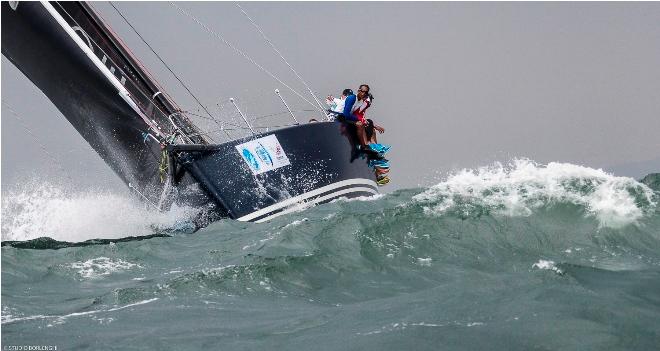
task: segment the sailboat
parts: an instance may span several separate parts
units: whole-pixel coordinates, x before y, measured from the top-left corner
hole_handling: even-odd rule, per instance
[[[340,197],[370,196],[378,193],[375,176],[365,157],[357,152],[355,129],[351,124],[329,121],[294,125],[261,133],[252,132],[250,136],[217,144],[212,143],[206,135],[161,87],[154,78],[91,6],[84,2],[32,2],[2,1],[2,54],[39,88],[115,173],[142,199],[160,210],[167,210],[174,204],[205,209],[210,218],[229,218],[245,221],[262,222],[305,206],[327,202]]]

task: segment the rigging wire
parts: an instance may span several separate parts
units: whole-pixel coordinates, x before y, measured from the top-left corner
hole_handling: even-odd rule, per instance
[[[161,57],[143,37],[114,4],[111,0],[110,4],[115,10],[143,42],[160,61],[179,82],[185,89],[193,98],[199,105],[209,116],[213,120],[218,123],[212,115],[208,110],[192,92],[188,87]],[[231,140],[231,136],[227,133],[226,134]]]
[[[236,3],[236,5],[250,22],[254,26],[264,39],[279,56],[283,61],[296,76],[303,84],[307,89],[314,99],[320,108],[320,112],[325,110],[324,109],[320,102],[310,87],[307,83],[298,73],[284,57],[282,54],[275,46],[262,30],[240,5],[241,4]],[[328,116],[323,112],[322,113],[327,120]]]
[[[197,117],[202,119],[211,120],[210,118],[202,115],[197,114],[191,111],[180,111],[189,115]],[[236,127],[240,127],[236,124],[228,121],[223,121],[220,126],[223,129],[225,124]]]
[[[258,116],[250,119],[253,121],[255,121],[266,118],[280,116],[280,115],[289,114],[289,112],[287,111],[280,111],[282,112],[271,113],[266,115]],[[210,118],[202,115],[197,114],[191,111],[182,110],[181,112],[187,114],[204,119],[210,120]],[[315,109],[300,109],[296,110],[292,110],[292,112],[311,112],[318,111]],[[227,124],[234,126],[236,126],[236,125],[229,122],[224,122]]]
[[[284,111],[275,113],[273,113],[269,114],[255,117],[251,120],[255,121],[266,118],[279,116],[282,115],[291,113],[287,110]],[[313,112],[317,110],[305,109],[300,109],[298,110],[291,110],[291,112]]]
[[[190,134],[191,137],[197,136],[201,136],[206,135],[211,133],[215,133],[219,132],[223,130],[236,131],[241,131],[250,130],[248,129],[250,128],[237,126],[236,128],[225,128],[216,130],[212,130],[207,132],[198,133],[194,134]],[[266,126],[252,126],[253,129],[266,129],[266,130],[286,127],[297,126],[297,124],[282,124],[284,125]]]
[[[201,132],[188,135],[188,137],[203,136],[209,136],[213,133],[218,133],[222,131],[241,131],[248,130],[248,128],[240,126],[240,125],[226,121],[223,122],[219,129],[210,130],[205,132]],[[282,111],[280,112],[272,113],[251,118],[252,122],[256,122],[263,119],[277,117],[285,114],[289,114],[289,111]],[[281,124],[283,125],[263,126],[251,126],[255,129],[274,129],[284,127],[294,126],[298,124]],[[191,111],[182,110],[181,112],[189,115],[204,119],[209,119],[209,117],[197,114]],[[314,112],[318,110],[313,109],[299,109],[297,110],[293,110],[290,112]],[[224,127],[225,124],[230,126],[234,128],[228,128]]]
[[[41,141],[30,129],[27,125],[24,119],[3,99],[1,101],[3,106],[9,110],[10,112],[31,137],[33,137],[36,142],[40,148],[50,159],[62,172],[71,183],[71,184],[75,184],[75,183],[67,171],[62,167],[60,162],[50,153]]]
[[[253,64],[258,68],[294,93],[296,95],[316,109],[320,108],[315,105],[307,99],[294,89],[285,83],[272,73],[268,70],[259,64],[250,57],[244,52],[237,48],[232,44],[211,29],[191,14],[186,11],[173,2],[170,2],[171,5],[177,9],[182,13],[194,21],[204,29],[208,33],[212,35]],[[318,110],[323,112],[323,109]]]

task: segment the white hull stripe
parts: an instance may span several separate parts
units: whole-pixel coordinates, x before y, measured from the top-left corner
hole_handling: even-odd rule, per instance
[[[250,221],[256,219],[260,221],[262,217],[266,216],[274,212],[280,212],[291,206],[304,202],[309,199],[323,195],[325,193],[336,191],[340,188],[345,188],[350,186],[352,188],[341,190],[345,193],[349,193],[357,191],[364,192],[368,192],[373,194],[377,194],[377,184],[372,180],[361,178],[351,179],[338,182],[316,189],[311,191],[288,199],[278,203],[256,211],[237,219],[240,221]]]
[[[340,197],[347,194],[352,193],[359,193],[367,195],[375,195],[379,193],[371,188],[359,187],[352,188],[341,190],[324,196],[318,197],[311,201],[303,203],[298,206],[292,206],[282,211],[273,214],[255,221],[257,223],[261,223],[282,215],[297,211],[302,210],[317,204],[328,202],[332,200]]]

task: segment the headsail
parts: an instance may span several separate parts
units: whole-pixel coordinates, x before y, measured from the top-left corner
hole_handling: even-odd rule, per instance
[[[178,143],[206,143],[194,125],[180,113],[180,108],[168,97],[127,48],[93,10],[88,4],[81,2],[22,2],[15,4],[2,2],[2,53],[46,95],[94,149],[127,184],[131,184],[154,203],[158,203],[166,186],[158,175],[162,159],[162,145],[178,140]]]
[[[90,5],[84,2],[59,2],[52,5],[75,30],[77,34],[87,40],[88,44],[94,53],[130,93],[133,100],[148,118],[156,121],[160,124],[172,124],[168,117],[173,115],[176,119],[176,125],[182,129],[188,134],[200,134],[195,127],[185,116],[181,114],[181,110],[175,103],[163,90],[156,81],[140,63],[140,62],[105,22],[101,18]],[[205,143],[205,141],[198,138],[195,143]]]

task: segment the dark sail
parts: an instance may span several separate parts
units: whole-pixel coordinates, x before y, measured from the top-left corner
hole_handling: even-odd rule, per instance
[[[198,132],[196,128],[179,114],[178,108],[158,87],[129,51],[103,23],[87,4],[79,2],[46,3],[32,2],[2,2],[2,54],[8,59],[45,94],[112,169],[128,184],[132,186],[153,203],[162,205],[167,187],[163,173],[168,159],[162,157],[163,145],[173,140],[179,143],[205,143],[201,137],[187,138],[180,135]]]
[[[193,124],[180,113],[181,109],[171,100],[163,90],[149,74],[139,61],[99,16],[90,5],[84,2],[57,2],[52,5],[72,27],[80,37],[85,40],[94,53],[110,70],[131,95],[133,99],[149,119],[158,121],[159,124],[172,124],[168,119],[171,115],[175,120],[176,126],[184,130],[187,135],[200,134]],[[201,137],[197,137],[194,143],[206,143]]]

